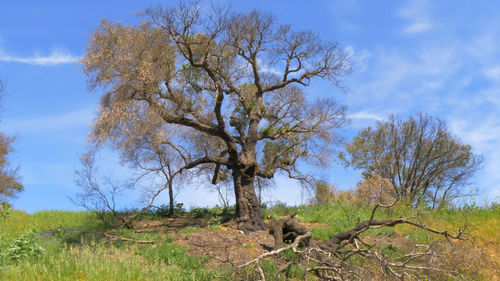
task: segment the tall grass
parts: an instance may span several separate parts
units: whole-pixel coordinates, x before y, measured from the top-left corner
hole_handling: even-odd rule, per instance
[[[6,220],[2,223],[0,223],[0,230],[4,237],[12,237],[31,229],[62,230],[66,229],[96,231],[100,231],[105,229],[105,227],[96,216],[92,213],[84,211],[59,211],[55,210],[43,211],[38,211],[31,215],[23,211],[14,210]]]
[[[111,244],[104,240],[100,232],[107,230],[93,214],[85,212],[49,211],[37,212],[31,215],[21,211],[12,211],[3,223],[0,223],[0,280],[183,280],[210,280],[215,279],[226,280],[221,270],[212,270],[205,267],[207,259],[188,254],[186,249],[178,245],[168,244],[173,240],[171,236],[160,233],[138,233],[125,229],[112,229],[116,234],[125,237],[141,240],[154,240],[159,246],[142,246],[131,243],[118,242]],[[13,253],[20,253],[18,258],[13,259]],[[20,249],[13,251],[13,247],[18,244]],[[34,255],[32,249],[40,250]]]
[[[62,247],[60,251],[45,255],[38,259],[26,259],[1,271],[0,276],[1,280],[89,280],[167,280],[211,280],[217,276],[215,272],[205,270],[203,265],[205,261],[199,257],[187,255],[182,247],[167,244],[156,249],[151,247],[138,250],[121,250],[98,243],[86,245],[85,247],[78,246]]]
[[[139,240],[155,240],[155,245],[142,245],[126,242],[107,243],[100,232],[108,230],[92,213],[84,212],[50,211],[37,212],[31,215],[21,211],[12,211],[0,225],[0,280],[215,280],[231,280],[232,274],[224,269],[207,266],[208,258],[189,254],[186,248],[171,243],[173,240],[172,235],[159,232],[145,233],[137,233],[125,228],[111,229],[116,235]],[[423,208],[416,210],[402,205],[390,211],[381,209],[375,217],[380,219],[418,216],[420,221],[431,227],[456,233],[459,227],[466,225],[481,245],[493,245],[492,253],[498,252],[500,213],[498,206],[484,207],[468,206],[458,209],[431,210]],[[272,215],[279,218],[296,212],[298,220],[309,224],[314,239],[326,240],[339,232],[348,230],[370,217],[371,211],[370,207],[340,202],[330,202],[309,206],[287,206],[283,204],[263,209],[263,216]],[[404,237],[416,243],[434,241],[443,238],[407,225],[399,225],[394,228],[384,228],[367,232],[368,236],[382,236],[389,241],[395,237]],[[492,265],[476,264],[474,280],[486,280],[498,273],[494,268],[499,266],[498,257]],[[283,276],[272,262],[263,262],[262,266],[267,277],[277,280]],[[444,253],[451,257],[449,265],[464,263],[469,257],[466,247],[461,253]],[[202,211],[204,218],[208,220],[221,215],[231,215],[218,209]],[[299,277],[304,275],[304,268],[289,267],[286,275]],[[200,227],[188,227],[178,232],[184,235],[198,231]],[[392,247],[382,248],[384,254],[391,256],[400,250]],[[464,273],[472,269],[456,268]]]

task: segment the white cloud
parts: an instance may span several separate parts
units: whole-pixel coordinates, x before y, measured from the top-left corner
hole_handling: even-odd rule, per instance
[[[476,153],[484,156],[483,168],[471,180],[482,192],[477,199],[479,204],[496,199],[500,200],[500,141],[500,66],[498,46],[500,33],[495,29],[478,27],[483,33],[464,34],[455,32],[453,28],[442,29],[441,32],[430,32],[426,34],[426,40],[409,45],[401,45],[381,46],[370,50],[372,56],[366,62],[366,71],[360,72],[355,69],[350,84],[356,85],[346,98],[351,109],[352,128],[358,128],[373,124],[387,113],[394,113],[405,116],[422,111],[446,120],[453,134],[457,135],[465,144],[469,144]],[[408,24],[403,27],[405,32],[412,33],[422,32],[432,27],[432,22],[425,7],[426,2],[419,1],[408,4],[399,15],[408,20]],[[413,5],[421,8],[408,9]],[[485,78],[493,83],[484,82]]]
[[[420,33],[425,31],[431,28],[432,26],[429,21],[424,21],[420,20],[412,23],[405,28],[404,31],[407,33]]]
[[[51,66],[52,65],[67,64],[74,63],[78,62],[81,58],[77,56],[71,55],[68,51],[64,50],[53,50],[50,54],[45,56],[38,54],[28,57],[23,57],[11,55],[7,53],[0,49],[0,61],[5,62],[14,62],[35,65]]]
[[[370,119],[378,121],[383,121],[384,119],[381,115],[377,114],[370,113],[365,111],[361,111],[349,115],[347,116],[351,119]]]
[[[500,174],[497,172],[500,171],[500,148],[499,144],[500,134],[500,114],[496,113],[496,117],[493,113],[488,116],[480,116],[475,119],[471,119],[467,120],[460,116],[453,116],[451,121],[449,122],[451,130],[455,133],[466,143],[471,145],[474,151],[484,156],[483,168],[475,178],[475,183],[478,184],[480,194],[478,203],[483,203],[482,199],[488,203],[494,200],[500,200]]]
[[[450,122],[449,121],[450,127],[454,133],[458,134],[465,142],[472,145],[476,149],[485,154],[493,151],[494,150],[498,150],[498,140],[500,140],[500,114],[496,114],[496,117],[494,113],[487,115],[480,114],[477,116],[470,116],[466,119],[458,113],[454,115],[449,116]]]
[[[347,55],[351,57],[354,65],[353,68],[354,68],[356,72],[363,72],[367,69],[369,60],[372,56],[372,55],[368,50],[364,49],[360,51],[355,49],[354,47],[349,45],[349,46],[345,47],[345,51]]]
[[[431,29],[433,25],[429,15],[427,11],[427,7],[428,3],[424,0],[417,0],[413,1],[408,1],[404,7],[398,11],[397,15],[402,18],[408,21],[410,23],[403,28],[403,32],[410,34],[415,34],[424,32]]]
[[[498,47],[497,47],[500,43],[499,36],[500,38],[500,32],[496,29],[491,28],[490,26],[496,26],[494,25],[487,25],[481,28],[484,32],[471,40],[468,40],[464,46],[468,53],[470,55],[482,63],[485,64],[491,63],[492,58],[498,57]]]
[[[55,131],[66,130],[76,128],[89,126],[94,116],[95,108],[87,108],[81,109],[71,112],[58,115],[38,117],[26,119],[6,119],[2,121],[2,127],[7,131],[26,134],[27,133]]]
[[[496,65],[485,69],[483,72],[486,77],[494,81],[495,82],[500,83],[500,65]]]

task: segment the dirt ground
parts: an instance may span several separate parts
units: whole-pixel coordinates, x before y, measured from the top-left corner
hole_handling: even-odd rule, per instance
[[[190,253],[202,256],[210,256],[209,265],[231,264],[238,265],[248,261],[256,257],[265,252],[271,251],[274,244],[274,238],[265,231],[258,231],[245,234],[235,229],[222,226],[219,229],[213,230],[206,228],[201,229],[196,232],[185,234],[181,233],[177,234],[174,243],[184,246],[190,249]]]
[[[206,256],[210,258],[207,265],[211,267],[232,266],[238,266],[255,258],[264,253],[271,251],[274,245],[274,238],[265,230],[253,232],[246,234],[236,229],[236,225],[230,222],[219,226],[210,226],[207,220],[189,217],[178,217],[174,218],[166,218],[155,220],[144,220],[136,222],[133,230],[138,233],[149,232],[158,232],[168,234],[173,238],[173,243],[186,247],[189,253],[201,256]],[[397,233],[391,235],[380,237],[365,236],[363,241],[369,244],[383,246],[390,246],[407,251],[411,251],[414,247],[409,239]],[[310,229],[313,227],[328,227],[328,225],[320,223],[304,223],[304,225]],[[494,263],[497,253],[492,255]],[[183,231],[187,227],[194,227],[191,229],[187,229]],[[487,275],[495,276],[495,273]]]
[[[138,233],[147,232],[156,232],[160,231],[167,232],[176,232],[190,226],[198,226],[203,228],[208,226],[208,222],[202,219],[195,218],[191,217],[173,217],[171,218],[166,218],[155,220],[148,219],[137,221],[134,225],[134,231]]]
[[[274,238],[269,234],[267,230],[258,231],[245,234],[229,223],[215,227],[210,227],[207,221],[201,219],[186,217],[178,217],[176,218],[166,218],[159,220],[146,220],[138,221],[134,227],[134,231],[139,233],[146,232],[154,232],[158,231],[168,233],[174,237],[173,243],[183,246],[189,249],[189,253],[204,256],[210,257],[209,266],[232,265],[239,265],[256,257],[263,253],[270,251],[274,245]],[[191,226],[197,226],[201,228],[192,232],[188,232],[178,231]]]
[[[149,219],[136,222],[133,230],[138,233],[151,232],[160,232],[169,233],[174,239],[173,243],[183,246],[189,249],[189,253],[204,256],[210,257],[209,266],[231,265],[240,265],[264,253],[272,250],[274,245],[274,237],[268,233],[268,230],[257,231],[246,234],[239,230],[237,230],[235,225],[230,222],[216,227],[210,227],[206,220],[189,217],[176,217],[154,220]],[[329,225],[319,223],[303,223],[308,228],[320,226],[324,227]],[[190,232],[182,232],[187,227],[199,227],[198,230]]]

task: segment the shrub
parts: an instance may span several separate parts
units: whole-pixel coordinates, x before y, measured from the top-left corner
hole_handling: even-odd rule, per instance
[[[358,205],[364,205],[366,206],[378,203],[386,205],[394,202],[397,198],[397,193],[390,181],[374,173],[369,176],[365,177],[364,181],[358,184],[355,190],[346,190],[338,191],[336,186],[321,182],[316,185],[316,203],[337,202]]]
[[[159,217],[165,217],[169,216],[170,204],[162,204],[158,207],[152,207],[156,210],[152,211],[151,212],[152,216]],[[185,208],[183,207],[183,203],[175,203],[174,206],[174,216],[180,216],[185,214],[186,212]]]
[[[0,254],[0,260],[2,264],[7,264],[11,262],[16,262],[26,257],[40,257],[44,253],[45,249],[40,246],[37,241],[35,235],[37,230],[33,230],[19,236],[11,245],[4,246]]]
[[[0,223],[3,222],[9,218],[11,214],[11,209],[7,206],[3,204],[1,204],[0,207]]]

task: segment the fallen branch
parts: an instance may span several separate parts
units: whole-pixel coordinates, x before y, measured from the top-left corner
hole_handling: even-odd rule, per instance
[[[394,219],[378,220],[374,219],[378,208],[390,208],[397,203],[386,205],[377,204],[372,210],[368,219],[358,224],[350,230],[338,233],[326,241],[316,241],[311,239],[312,235],[307,227],[294,218],[295,214],[277,220],[269,215],[269,232],[275,239],[275,249],[237,267],[236,270],[255,265],[253,273],[257,275],[259,280],[265,280],[265,275],[259,263],[264,259],[269,258],[291,249],[297,254],[294,261],[305,268],[304,280],[307,280],[307,272],[313,272],[322,280],[348,280],[399,279],[418,280],[425,276],[430,279],[451,278],[464,279],[465,277],[456,269],[456,265],[447,264],[451,257],[442,252],[445,244],[435,243],[425,245],[417,244],[411,253],[402,254],[398,257],[391,257],[383,254],[377,244],[371,245],[363,241],[361,235],[368,230],[389,227],[394,227],[401,224],[406,224],[443,237],[452,248],[457,246],[451,241],[456,240],[469,242],[481,251],[481,248],[467,231],[467,226],[462,227],[455,233],[430,227],[412,217]],[[278,248],[284,243],[291,243],[283,248]],[[352,258],[356,256],[362,260]]]
[[[115,241],[123,241],[132,242],[140,244],[155,244],[155,241],[145,240],[138,240],[116,236],[111,235],[107,233],[103,232],[102,234],[108,239],[108,241],[114,242]]]
[[[265,253],[250,261],[246,263],[239,266],[237,268],[241,268],[249,265],[256,262],[260,261],[260,260],[268,257],[277,255],[288,250],[293,249],[295,253],[296,251],[297,253],[297,247],[298,247],[301,240],[309,238],[313,235],[309,232],[305,234],[297,237],[293,243],[283,248],[282,248]]]
[[[423,229],[432,233],[438,234],[444,236],[448,242],[452,243],[450,239],[468,241],[472,243],[478,247],[474,240],[470,238],[468,233],[464,231],[464,228],[460,228],[458,234],[454,235],[451,234],[447,231],[442,231],[435,229],[429,227],[423,224],[412,221],[408,218],[401,218],[393,220],[367,220],[360,223],[355,227],[349,231],[341,232],[331,238],[325,243],[330,245],[339,244],[344,241],[352,242],[353,239],[358,237],[362,233],[370,229],[385,227],[393,227],[399,224],[407,224]]]
[[[309,239],[311,238],[312,234],[311,232],[307,232],[306,234],[296,237],[295,241],[291,244],[283,248],[273,250],[273,251],[265,253],[252,260],[237,267],[237,269],[239,269],[250,265],[254,263],[255,263],[257,269],[262,279],[261,280],[265,281],[264,271],[260,268],[259,263],[262,259],[269,257],[278,255],[283,252],[287,251],[291,249],[296,253],[298,252],[297,248],[301,242],[302,240]]]

